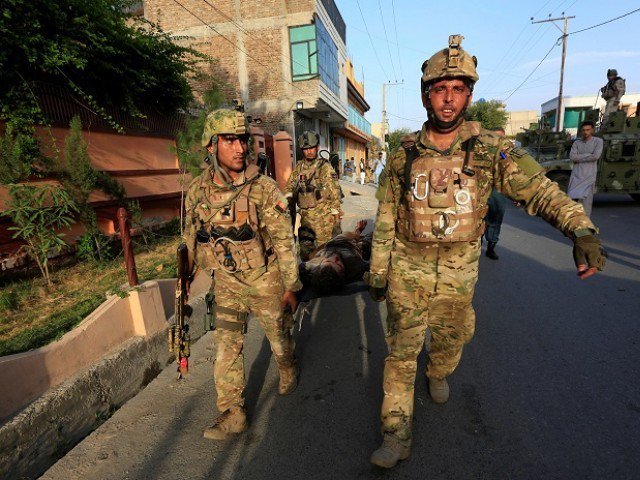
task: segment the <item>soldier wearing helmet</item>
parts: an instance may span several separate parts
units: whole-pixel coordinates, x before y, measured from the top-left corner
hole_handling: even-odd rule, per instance
[[[212,287],[215,298],[215,323],[213,335],[216,348],[214,375],[219,416],[213,426],[204,431],[205,438],[220,440],[247,429],[243,392],[245,384],[243,360],[243,337],[247,330],[247,318],[251,312],[261,325],[271,345],[280,374],[279,393],[283,395],[291,393],[297,385],[297,370],[294,360],[294,345],[291,334],[292,322],[291,313],[285,314],[285,307],[295,312],[297,305],[295,294],[302,286],[299,280],[293,235],[286,200],[272,179],[260,174],[256,165],[247,166],[249,127],[243,112],[229,109],[219,109],[207,115],[201,144],[207,149],[208,168],[190,184],[185,203],[185,228],[184,239],[188,248],[191,268],[195,265],[216,277]]]
[[[488,198],[494,189],[520,203],[528,214],[540,216],[574,241],[574,257],[579,277],[586,278],[603,269],[605,258],[596,234],[597,230],[580,205],[573,201],[545,176],[543,170],[524,150],[514,147],[498,134],[484,129],[476,122],[465,121],[464,112],[470,104],[474,85],[478,80],[475,58],[461,48],[462,35],[452,35],[449,39],[449,47],[436,53],[422,67],[421,88],[423,104],[429,116],[420,132],[402,138],[402,148],[388,160],[380,178],[377,196],[379,203],[373,239],[370,269],[364,276],[375,301],[387,301],[387,338],[390,351],[385,363],[383,384],[384,396],[381,412],[383,443],[370,457],[373,464],[388,468],[409,456],[412,441],[413,395],[418,356],[424,345],[426,328],[430,328],[431,338],[427,375],[431,399],[437,403],[445,403],[449,396],[449,386],[446,379],[455,369],[462,355],[463,346],[471,340],[475,326],[475,315],[472,304]]]
[[[305,131],[298,137],[298,145],[303,153],[303,161],[298,161],[284,188],[285,196],[291,201],[295,201],[300,211],[301,220],[298,235],[300,250],[300,255],[303,261],[307,260],[311,252],[319,245],[326,243],[335,235],[340,234],[341,202],[341,193],[337,174],[327,160],[318,157],[319,136],[313,131]]]
[[[621,99],[625,93],[626,87],[625,79],[620,77],[616,69],[609,69],[607,72],[607,84],[601,88],[602,99],[606,100],[606,104],[601,125],[606,125],[610,114],[618,110]]]

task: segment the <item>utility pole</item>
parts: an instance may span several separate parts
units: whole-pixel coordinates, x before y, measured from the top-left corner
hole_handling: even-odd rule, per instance
[[[574,16],[567,17],[562,11],[562,17],[554,18],[550,18],[546,20],[533,21],[533,17],[531,17],[531,24],[553,22],[561,20],[564,20],[564,28],[563,30],[554,23],[554,25],[564,34],[561,36],[563,47],[562,51],[561,68],[559,86],[558,100],[556,114],[555,130],[557,132],[561,131],[561,124],[563,127],[564,120],[561,115],[562,109],[563,83],[565,61],[567,41],[568,21],[567,20],[577,18]]]
[[[385,137],[387,132],[387,126],[388,124],[386,108],[386,86],[392,86],[401,85],[405,82],[395,82],[394,83],[388,82],[382,84],[382,140],[384,145],[386,145]]]

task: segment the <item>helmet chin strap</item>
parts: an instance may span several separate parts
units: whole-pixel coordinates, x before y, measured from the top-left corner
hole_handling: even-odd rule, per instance
[[[441,133],[449,133],[454,130],[459,126],[463,119],[467,109],[466,105],[457,116],[453,120],[446,122],[443,121],[438,118],[432,108],[430,102],[428,102],[426,108],[429,120],[434,129]]]

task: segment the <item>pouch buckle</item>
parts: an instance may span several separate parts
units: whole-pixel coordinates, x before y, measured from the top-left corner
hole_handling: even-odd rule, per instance
[[[422,173],[418,174],[414,180],[413,195],[416,200],[422,201],[428,197],[429,187],[428,174]],[[425,188],[424,195],[421,195],[418,193],[419,181],[421,177],[425,177],[426,180],[424,182]]]

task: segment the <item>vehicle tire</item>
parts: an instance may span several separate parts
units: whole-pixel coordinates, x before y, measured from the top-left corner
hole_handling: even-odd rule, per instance
[[[635,201],[640,202],[640,193],[631,193],[630,195]]]
[[[558,184],[563,192],[567,192],[570,177],[570,173],[562,171],[556,171],[547,173],[547,177]]]

